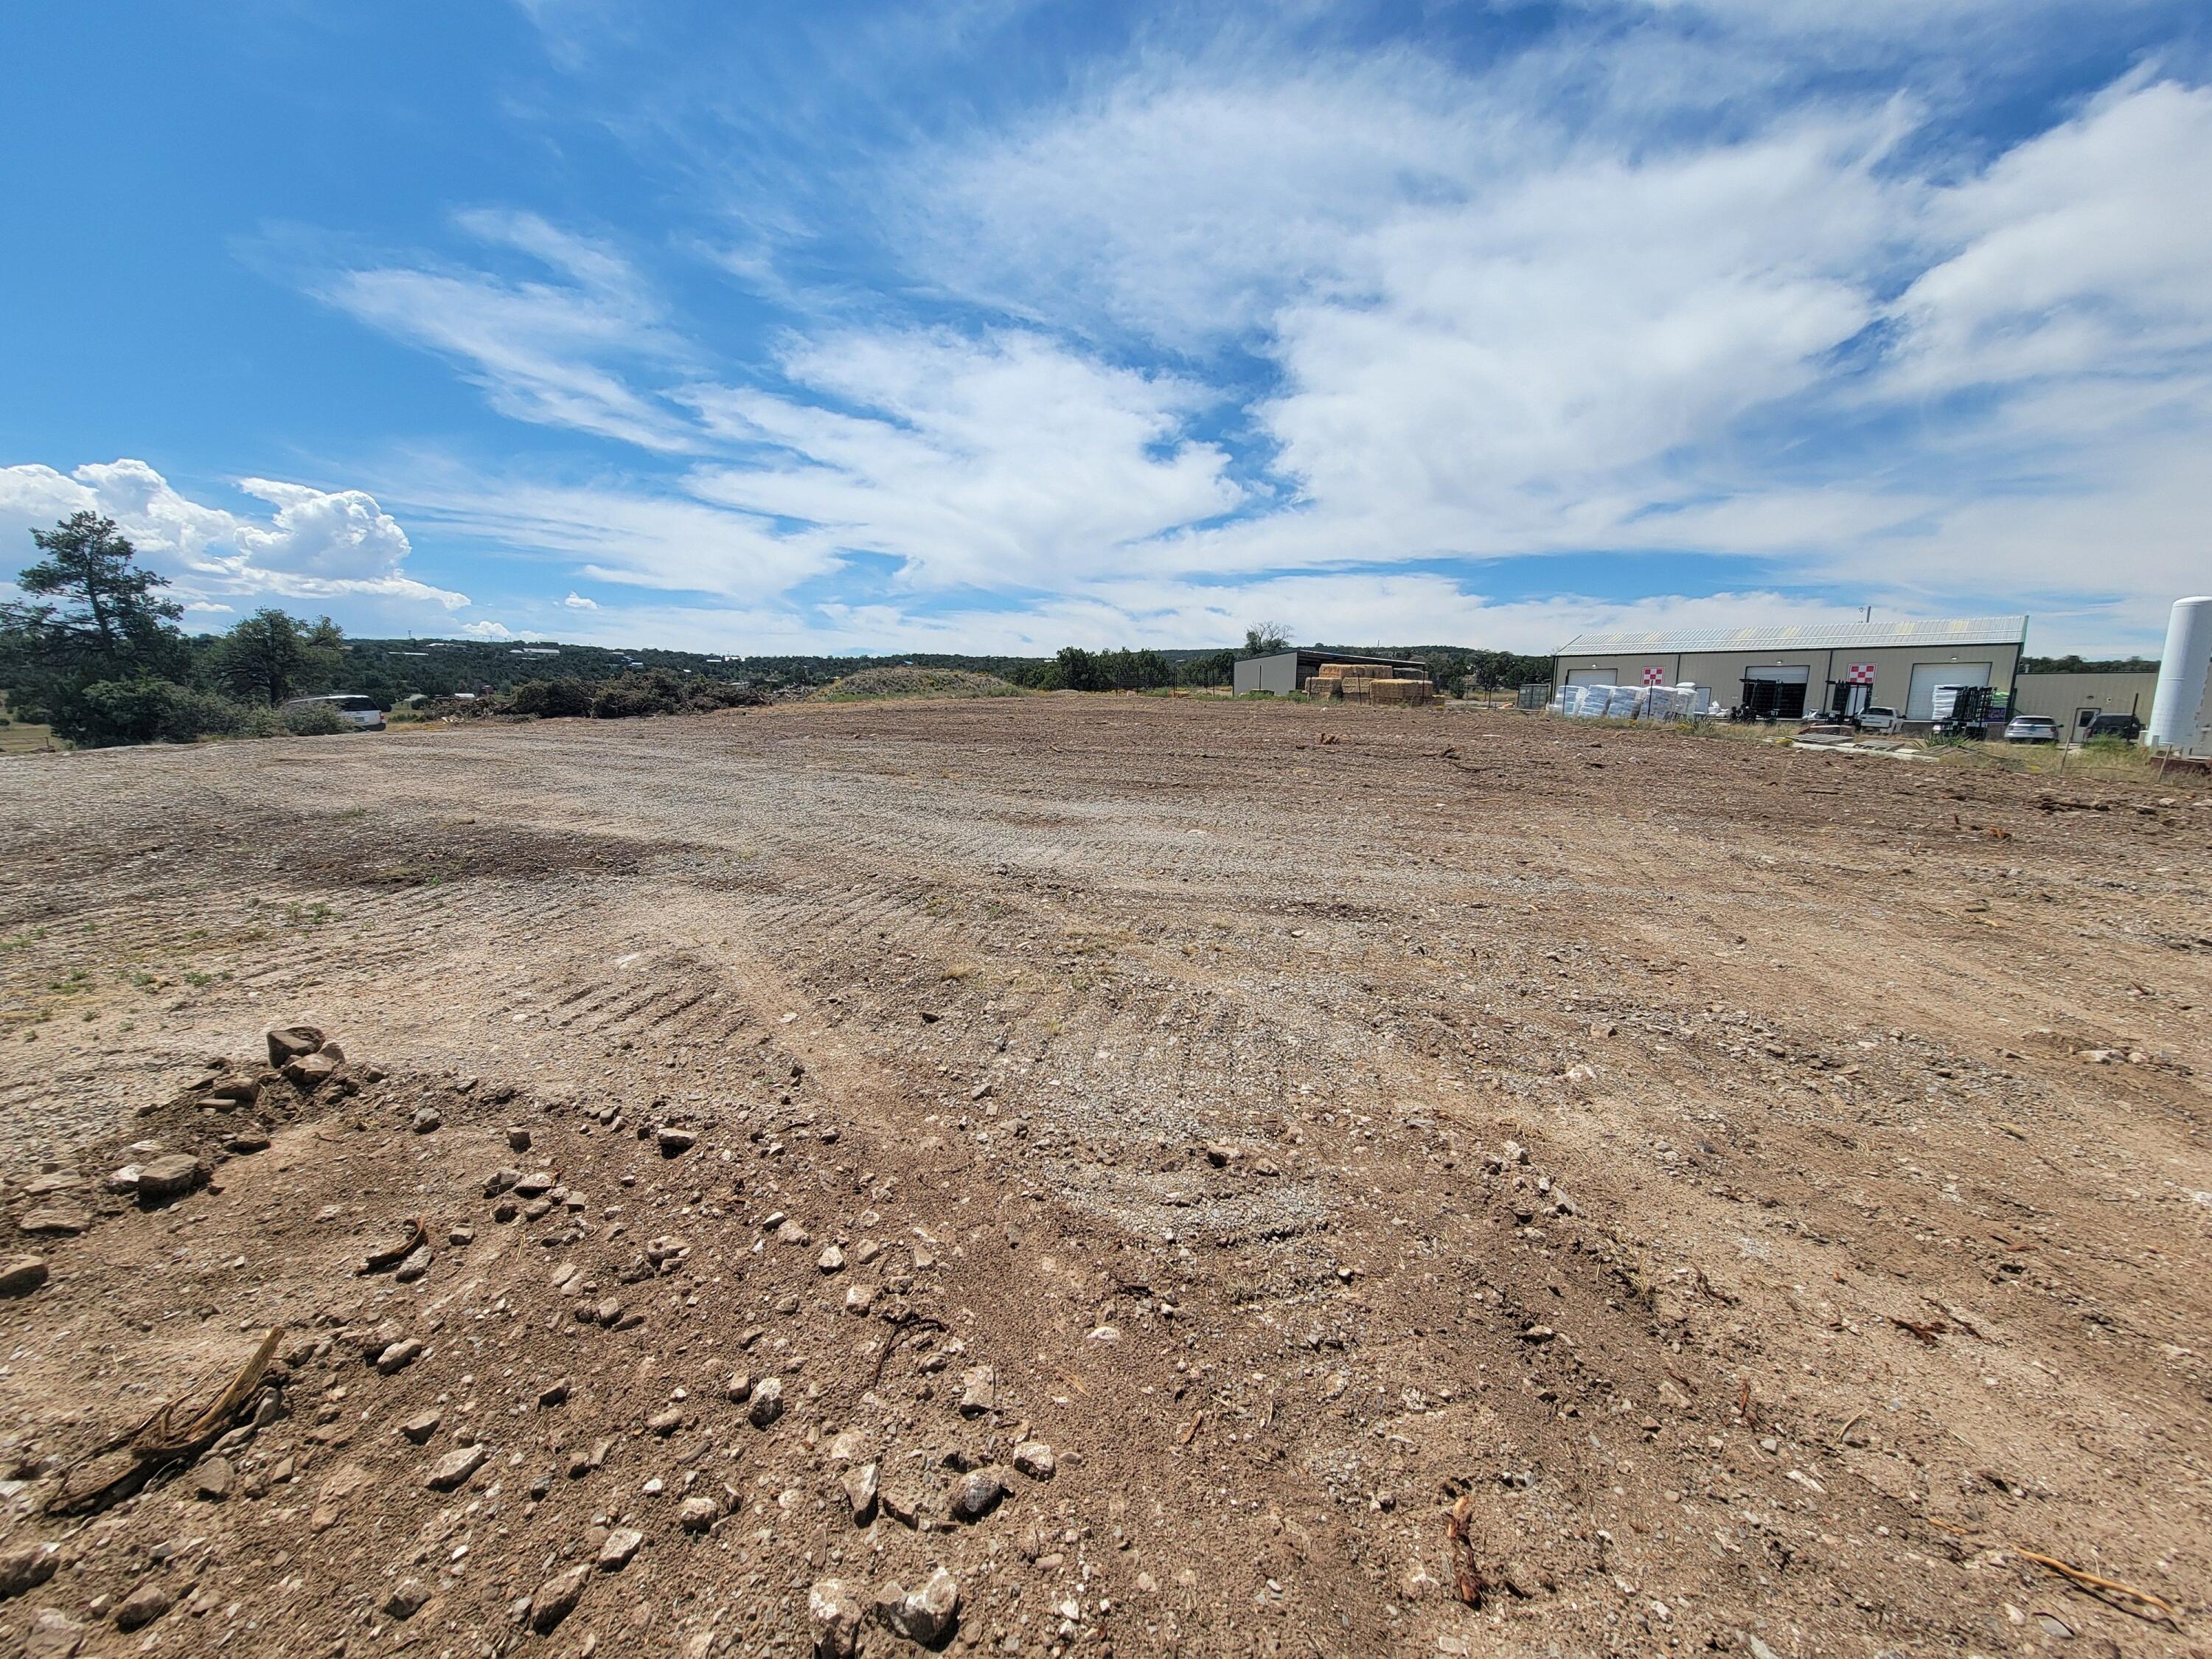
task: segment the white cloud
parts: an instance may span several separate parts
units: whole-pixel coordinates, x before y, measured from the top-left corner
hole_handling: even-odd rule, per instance
[[[564,605],[573,610],[587,611],[599,609],[598,602],[571,590],[562,601]]]
[[[380,579],[395,574],[411,550],[405,532],[371,496],[359,490],[324,492],[307,486],[257,478],[241,479],[240,489],[278,507],[274,522],[268,528],[240,522],[234,535],[246,560],[261,568],[331,578]]]
[[[463,635],[484,641],[506,641],[516,637],[507,626],[496,621],[486,620],[464,623],[458,631]]]
[[[767,448],[766,459],[699,469],[689,482],[698,496],[769,518],[810,523],[835,547],[883,554],[904,561],[904,579],[916,587],[1045,586],[1123,561],[1127,545],[1236,507],[1241,499],[1220,448],[1186,438],[1182,423],[1205,397],[1198,387],[1170,377],[1107,368],[1030,334],[1010,331],[975,341],[943,334],[842,335],[791,353],[781,365],[787,376],[823,399],[863,410],[857,415],[753,391],[700,390],[690,394],[708,429],[727,441]]]
[[[316,291],[362,320],[453,360],[503,413],[649,451],[593,471],[525,466],[495,477],[426,464],[378,486],[415,526],[503,548],[632,592],[599,614],[576,592],[543,616],[603,630],[678,626],[665,593],[708,595],[700,626],[824,643],[1223,638],[1247,606],[1337,618],[1319,633],[1532,642],[1628,615],[1583,599],[1501,604],[1410,564],[1527,554],[1698,551],[1762,562],[1712,598],[1639,601],[1634,616],[1756,620],[1801,611],[1776,574],[1925,609],[1990,608],[1990,587],[2113,636],[2153,629],[2167,591],[2191,580],[2212,504],[2212,217],[2185,210],[2212,162],[2212,90],[2142,71],[1994,155],[1972,149],[2001,119],[1957,120],[2016,7],[2008,0],[1593,0],[1589,17],[1540,46],[1464,68],[1410,47],[1310,49],[1251,20],[1198,51],[1158,33],[1074,91],[1012,123],[980,118],[854,182],[891,262],[805,284],[790,250],[811,234],[805,189],[738,218],[732,264],[788,308],[793,325],[750,364],[720,364],[624,252],[519,212],[465,215],[485,270],[404,259],[325,274]],[[396,575],[407,539],[372,500],[340,492],[276,507],[248,556],[264,578]],[[2069,0],[2021,0],[2045,29],[2101,15]],[[228,534],[174,510],[179,547]],[[687,160],[711,173],[711,144],[686,135]],[[1808,93],[1820,67],[1859,66]]]
[[[556,274],[557,281],[508,279],[477,270],[396,264],[322,272],[310,283],[316,295],[366,323],[451,359],[484,391],[495,408],[514,418],[614,438],[659,451],[690,447],[692,437],[670,412],[627,383],[621,372],[626,364],[680,364],[688,350],[665,323],[661,306],[627,261],[600,244],[563,232],[535,215],[485,210],[459,216],[459,226],[483,244],[522,253]]]
[[[2181,207],[2201,192],[2212,160],[2212,88],[2130,81],[2110,89],[2079,117],[2015,147],[1980,174],[1936,193],[1925,216],[1929,234],[1956,249],[1916,279],[1893,308],[1908,332],[1896,385],[1899,391],[1936,392],[2047,376],[2158,373],[2212,345],[2212,215]]]
[[[469,605],[467,596],[415,580],[401,567],[410,550],[405,532],[371,497],[357,489],[327,492],[297,483],[249,478],[240,488],[278,508],[267,522],[194,501],[175,489],[158,471],[141,460],[81,465],[68,475],[36,464],[0,468],[0,546],[31,550],[27,532],[88,509],[114,520],[147,566],[168,577],[190,613],[213,615],[238,609],[228,602],[337,605],[357,616],[404,626],[427,614],[442,615]]]

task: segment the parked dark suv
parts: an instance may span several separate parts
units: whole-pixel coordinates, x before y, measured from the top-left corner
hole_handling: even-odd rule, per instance
[[[2142,729],[2142,721],[2133,714],[2106,713],[2095,716],[2081,733],[2083,739],[2117,738],[2132,742],[2139,740]]]

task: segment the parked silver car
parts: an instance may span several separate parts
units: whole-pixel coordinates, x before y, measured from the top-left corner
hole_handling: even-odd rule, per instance
[[[2062,735],[2055,720],[2045,716],[2021,715],[2010,720],[2003,731],[2007,743],[2059,743]]]

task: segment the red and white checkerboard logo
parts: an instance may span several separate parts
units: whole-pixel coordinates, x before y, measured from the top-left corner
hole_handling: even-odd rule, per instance
[[[1875,681],[1875,665],[1870,663],[1856,663],[1850,665],[1847,678],[1848,684],[1871,686]]]
[[[1642,671],[1642,684],[1646,686],[1656,686],[1664,683],[1664,669],[1660,667],[1648,666]]]

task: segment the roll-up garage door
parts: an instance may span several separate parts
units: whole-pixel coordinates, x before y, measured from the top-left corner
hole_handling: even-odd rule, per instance
[[[1934,708],[1937,687],[1979,687],[1990,684],[1991,664],[1984,662],[1914,664],[1911,671],[1905,719],[1923,722],[1936,718]]]
[[[1806,709],[1810,667],[1800,665],[1771,665],[1747,667],[1744,672],[1743,694],[1746,705],[1756,716],[1789,720],[1801,718]]]
[[[1569,671],[1566,679],[1568,685],[1614,685],[1617,682],[1616,670],[1591,668]]]

